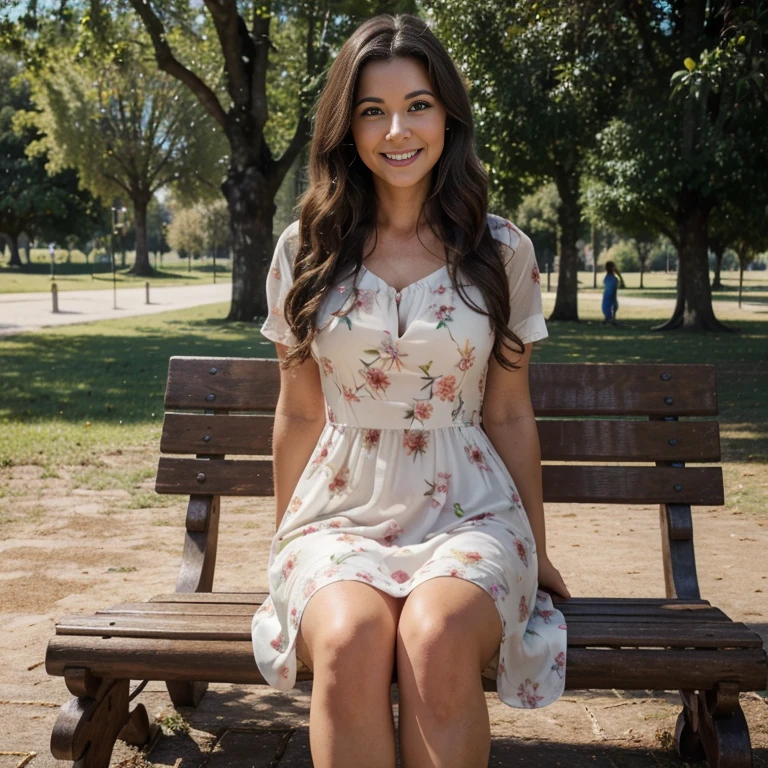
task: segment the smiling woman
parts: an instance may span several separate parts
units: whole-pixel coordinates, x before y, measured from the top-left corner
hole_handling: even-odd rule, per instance
[[[413,16],[378,16],[361,25],[339,52],[319,101],[310,156],[310,187],[300,202],[301,216],[279,238],[267,282],[270,312],[261,332],[275,342],[282,369],[273,438],[277,531],[272,543],[268,575],[271,594],[252,619],[254,657],[266,681],[283,691],[293,687],[300,663],[314,669],[309,739],[314,766],[392,768],[396,763],[390,685],[395,667],[399,689],[399,743],[404,765],[469,768],[488,763],[490,731],[481,675],[494,677],[500,699],[513,707],[543,706],[557,699],[563,691],[566,643],[564,618],[542,586],[567,598],[568,590],[546,554],[539,445],[528,386],[528,366],[533,342],[546,337],[536,263],[530,239],[510,222],[487,212],[487,175],[476,154],[469,101],[458,70],[426,24]]]

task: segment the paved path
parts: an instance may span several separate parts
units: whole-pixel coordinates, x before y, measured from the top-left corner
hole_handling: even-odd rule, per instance
[[[146,304],[145,288],[123,288],[117,290],[117,309],[114,308],[113,290],[67,291],[58,293],[59,313],[52,312],[52,298],[50,293],[28,293],[0,294],[0,336],[6,336],[50,327],[157,313],[228,301],[231,297],[231,282],[223,282],[215,284],[167,287],[151,287],[150,292],[150,304]]]

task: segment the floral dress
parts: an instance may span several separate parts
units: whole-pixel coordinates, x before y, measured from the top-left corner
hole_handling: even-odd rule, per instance
[[[493,598],[504,629],[498,655],[482,674],[496,679],[499,698],[508,705],[527,708],[548,705],[563,694],[567,637],[564,617],[545,592],[537,590],[537,556],[531,529],[513,479],[481,426],[481,408],[494,334],[487,317],[472,310],[452,287],[446,265],[398,292],[366,267],[329,290],[322,304],[312,353],[319,366],[326,405],[326,425],[298,482],[272,543],[268,565],[269,596],[253,617],[252,634],[256,664],[267,682],[282,691],[293,688],[297,673],[296,638],[303,611],[312,595],[323,586],[342,580],[360,581],[395,597],[406,597],[416,586],[434,577],[459,577],[480,586]],[[512,299],[509,327],[527,344],[546,337],[537,267],[531,240],[507,220],[490,214],[487,226],[502,246]],[[281,311],[291,283],[293,258],[297,250],[298,222],[292,223],[279,238],[267,282],[270,312],[261,333],[273,341],[288,345],[296,340]],[[479,289],[462,281],[469,298],[485,307]]]

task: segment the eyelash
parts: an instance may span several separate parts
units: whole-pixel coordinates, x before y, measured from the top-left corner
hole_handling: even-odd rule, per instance
[[[377,107],[368,107],[359,115],[365,117],[370,116],[374,116],[369,114],[369,110],[376,109],[380,109]],[[419,105],[419,104],[423,105],[428,108],[431,108],[432,105],[425,101],[416,101],[411,106]],[[416,110],[419,111],[426,111],[424,110]]]

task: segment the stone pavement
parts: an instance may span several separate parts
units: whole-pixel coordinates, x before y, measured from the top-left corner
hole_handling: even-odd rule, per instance
[[[117,309],[114,308],[113,290],[67,291],[58,293],[59,313],[53,313],[51,293],[30,293],[0,294],[0,337],[57,326],[151,314],[209,304],[230,301],[232,288],[230,282],[203,285],[160,287],[152,286],[150,290],[150,304],[146,303],[145,288],[121,288],[117,290]]]

